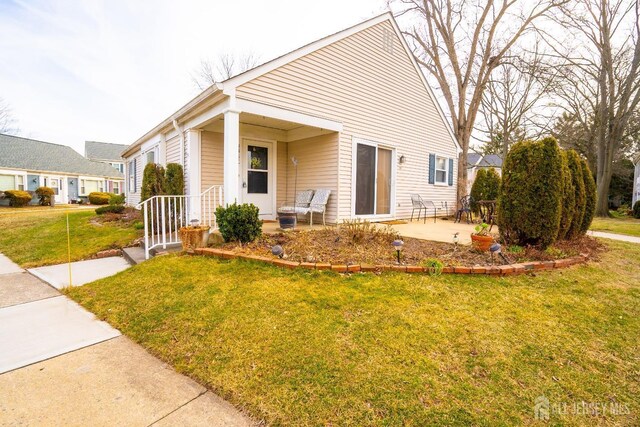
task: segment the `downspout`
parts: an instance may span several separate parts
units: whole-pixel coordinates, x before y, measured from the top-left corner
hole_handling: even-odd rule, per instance
[[[174,118],[172,123],[175,129],[178,133],[180,137],[180,162],[184,170],[185,167],[186,169],[185,160],[185,141],[184,134],[182,130],[179,126],[176,119],[175,120]]]

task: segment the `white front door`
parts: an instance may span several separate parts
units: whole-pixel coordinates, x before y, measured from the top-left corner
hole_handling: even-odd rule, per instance
[[[57,177],[45,176],[44,179],[44,186],[51,188],[54,192],[54,200],[56,204],[61,204],[66,203],[65,196],[66,192],[65,187],[66,189],[66,179],[61,177]]]
[[[242,167],[242,194],[244,203],[251,203],[257,206],[259,210],[260,217],[273,217],[275,213],[274,208],[275,189],[273,185],[274,181],[274,148],[272,142],[244,139],[242,146],[242,153],[241,157]]]

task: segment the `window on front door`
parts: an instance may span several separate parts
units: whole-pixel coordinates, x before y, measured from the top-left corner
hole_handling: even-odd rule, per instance
[[[247,150],[248,167],[247,170],[247,192],[250,194],[268,194],[268,148],[266,147],[254,146],[248,145]]]
[[[362,144],[357,144],[356,151],[356,190],[355,215],[385,215],[391,213],[391,189],[392,167],[392,150],[381,148],[374,145]]]

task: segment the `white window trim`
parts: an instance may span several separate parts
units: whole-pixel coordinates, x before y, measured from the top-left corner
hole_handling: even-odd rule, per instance
[[[18,187],[18,176],[22,177],[23,181],[23,191],[27,191],[28,189],[28,174],[25,172],[13,170],[1,170],[0,168],[0,175],[4,175],[9,176],[13,175],[14,177],[14,187],[17,187],[13,189],[10,190],[18,190],[17,185]]]
[[[98,191],[104,191],[105,185],[104,186],[105,181],[104,179],[96,177],[83,176],[79,176],[78,179],[79,184],[78,185],[78,197],[85,197],[89,195],[86,191],[86,181],[94,181],[98,182]],[[82,184],[84,180],[84,185]]]
[[[127,171],[126,178],[126,182],[128,193],[133,194],[137,194],[137,189],[138,191],[137,184],[137,156],[127,162],[126,173]]]
[[[395,146],[361,138],[352,137],[352,159],[351,196],[351,218],[372,219],[391,219],[396,217],[396,187],[397,165],[397,151]],[[384,149],[391,150],[392,153],[391,158],[392,167],[391,174],[391,189],[390,214],[376,214],[356,215],[355,211],[356,197],[357,151],[358,143]],[[374,207],[377,203],[377,190],[374,194]],[[377,149],[376,151],[376,164],[377,162]],[[377,163],[376,170],[377,172]]]
[[[435,156],[434,175],[434,185],[439,186],[448,186],[449,166],[449,158],[444,156],[441,156],[436,154]],[[437,178],[437,173],[438,171],[442,171],[443,169],[437,169],[438,159],[444,159],[445,161],[445,168],[444,170],[445,174],[445,178],[443,182],[439,182]]]

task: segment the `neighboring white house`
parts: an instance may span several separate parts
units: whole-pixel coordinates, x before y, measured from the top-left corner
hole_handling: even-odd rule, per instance
[[[467,189],[470,191],[478,171],[481,169],[494,168],[501,177],[502,162],[501,156],[493,154],[484,155],[474,152],[470,152],[467,156]]]
[[[127,202],[132,205],[139,203],[143,167],[149,162],[165,164],[172,162],[184,165],[187,194],[197,195],[215,185],[223,186],[224,203],[255,203],[264,219],[275,218],[278,207],[294,200],[294,189],[328,189],[332,191],[328,203],[327,222],[335,222],[354,217],[376,220],[410,217],[412,193],[419,193],[424,199],[456,206],[457,157],[461,151],[431,89],[390,13],[386,13],[310,44],[210,87],[136,141],[123,154],[126,160]],[[297,159],[297,182],[293,159]]]
[[[634,180],[632,200],[632,208],[636,201],[640,200],[640,152],[634,159]]]
[[[63,204],[82,199],[86,200],[90,192],[98,191],[113,191],[119,193],[123,191],[124,178],[122,173],[107,164],[92,161],[85,158],[70,147],[16,136],[0,134],[0,191],[9,190],[24,190],[34,192],[39,186],[46,186],[52,188],[55,194],[55,202]],[[8,200],[4,199],[0,204],[7,204]]]

